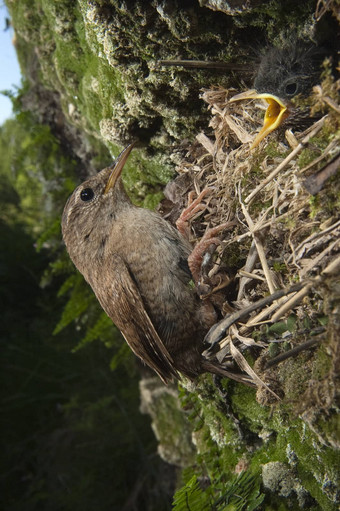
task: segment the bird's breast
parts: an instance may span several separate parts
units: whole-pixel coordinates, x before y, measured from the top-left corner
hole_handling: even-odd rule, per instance
[[[181,323],[185,325],[192,320],[195,308],[197,308],[197,298],[190,286],[191,275],[188,267],[187,260],[191,250],[190,244],[179,234],[177,230],[157,214],[147,210],[136,209],[125,216],[124,221],[112,227],[111,238],[107,239],[105,257],[110,257],[110,253],[115,252],[121,256],[129,270],[131,276],[136,283],[145,305],[146,310],[161,336],[178,336]]]

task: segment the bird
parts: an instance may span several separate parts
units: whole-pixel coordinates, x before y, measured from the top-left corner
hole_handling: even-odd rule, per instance
[[[111,166],[104,169],[78,186],[66,202],[61,221],[63,238],[70,258],[92,288],[103,309],[120,330],[131,349],[141,360],[157,373],[165,384],[183,375],[192,380],[202,373],[209,372],[248,383],[247,376],[234,374],[217,362],[205,360],[202,354],[204,347],[203,341],[206,334],[216,321],[215,310],[208,300],[200,300],[192,285],[192,276],[187,262],[192,249],[189,241],[157,212],[142,208],[133,204],[126,193],[121,175],[124,166],[134,146],[134,142],[124,149]]]
[[[234,96],[230,101],[236,101],[246,99],[264,99],[268,104],[264,119],[263,127],[252,142],[251,148],[255,148],[270,133],[281,126],[285,128],[292,127],[299,130],[305,129],[316,120],[310,114],[310,110],[295,107],[292,101],[297,95],[307,96],[320,79],[321,67],[324,60],[329,52],[323,47],[298,39],[288,39],[279,47],[270,47],[264,54],[258,65],[252,89]]]

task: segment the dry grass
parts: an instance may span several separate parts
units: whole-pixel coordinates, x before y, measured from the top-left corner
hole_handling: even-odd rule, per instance
[[[198,194],[207,187],[211,189],[203,201],[204,205],[190,221],[192,241],[198,243],[206,229],[234,219],[236,224],[221,235],[221,243],[216,249],[215,255],[200,276],[208,290],[203,298],[210,298],[226,317],[223,335],[215,332],[208,336],[207,357],[215,357],[224,363],[231,359],[236,360],[239,367],[260,387],[258,379],[241,353],[249,346],[255,346],[255,358],[261,356],[261,348],[268,346],[269,340],[263,325],[269,326],[292,317],[297,318],[296,324],[301,326],[307,317],[307,332],[319,327],[318,317],[322,315],[323,290],[328,278],[337,278],[340,273],[340,208],[339,183],[335,176],[331,177],[339,167],[339,107],[337,103],[339,85],[328,75],[320,86],[316,87],[310,100],[313,115],[317,114],[320,118],[303,133],[286,132],[272,135],[251,152],[250,146],[256,132],[259,128],[265,107],[252,101],[230,102],[230,98],[238,91],[217,89],[203,91],[202,98],[211,110],[210,132],[199,134],[178,169],[180,181],[186,173],[186,186],[178,192],[182,200],[190,189]],[[294,339],[293,346],[300,340],[288,330],[269,341],[282,343],[288,336]],[[223,281],[228,290],[223,302],[220,289],[224,287]],[[318,193],[313,196],[310,192],[317,182]],[[276,298],[276,292],[283,289],[281,298]],[[300,330],[295,325],[295,334]],[[265,370],[260,377],[265,379]]]

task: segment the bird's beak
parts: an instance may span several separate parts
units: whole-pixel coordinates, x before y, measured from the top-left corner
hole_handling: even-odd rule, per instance
[[[124,166],[136,142],[133,142],[124,149],[119,155],[111,167],[111,172],[104,191],[104,194],[108,193],[114,187],[122,172]]]
[[[258,93],[254,90],[250,90],[232,97],[229,102],[250,99],[263,99],[269,104],[265,113],[263,126],[262,128],[255,138],[250,148],[253,149],[270,133],[280,126],[282,123],[289,115],[288,108],[278,97],[268,93]]]

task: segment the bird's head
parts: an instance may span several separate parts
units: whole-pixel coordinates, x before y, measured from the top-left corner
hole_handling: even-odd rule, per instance
[[[134,144],[130,144],[119,155],[112,166],[106,168],[77,187],[69,198],[65,206],[62,217],[62,232],[64,241],[70,257],[79,269],[82,259],[87,257],[90,252],[95,255],[96,250],[100,250],[101,242],[110,233],[110,226],[123,210],[131,204],[124,189],[121,179],[121,173]]]
[[[268,104],[262,128],[253,141],[251,148],[255,147],[270,133],[279,127],[291,114],[294,109],[291,100],[299,94],[306,96],[317,82],[320,76],[320,67],[326,55],[326,50],[299,41],[285,43],[281,48],[274,47],[268,50],[261,60],[254,82],[254,89],[245,92],[232,97],[231,102],[246,99],[264,99]]]

